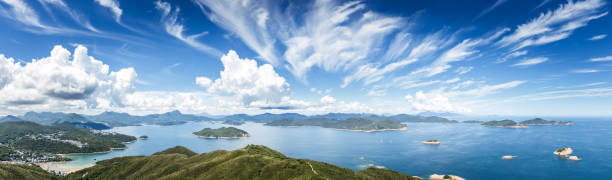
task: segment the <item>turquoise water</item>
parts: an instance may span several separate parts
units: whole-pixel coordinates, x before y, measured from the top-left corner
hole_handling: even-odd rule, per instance
[[[104,154],[70,155],[74,160],[66,166],[81,166],[93,163],[97,160],[123,156],[148,155],[180,144],[200,153],[221,149],[230,150],[241,148],[249,144],[265,145],[281,152],[290,157],[317,160],[356,170],[360,169],[359,165],[372,164],[384,166],[389,169],[427,178],[432,173],[458,175],[467,179],[607,179],[612,178],[612,121],[575,121],[574,126],[532,126],[526,129],[511,129],[486,127],[476,124],[407,123],[410,130],[369,133],[328,129],[316,127],[271,127],[253,123],[236,126],[249,132],[252,137],[240,139],[210,139],[196,138],[192,133],[206,127],[219,127],[227,125],[202,122],[171,126],[142,126],[120,127],[110,130],[135,136],[148,135],[149,139],[129,144],[127,149]],[[557,149],[565,146],[573,147],[574,154],[584,159],[577,162],[559,158],[552,153]],[[422,140],[437,139],[442,142],[437,146],[420,144]],[[500,159],[504,155],[520,156],[516,159],[506,160]],[[363,156],[366,160],[359,159]]]

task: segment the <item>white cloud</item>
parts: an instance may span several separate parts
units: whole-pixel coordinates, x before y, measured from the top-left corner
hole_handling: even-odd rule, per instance
[[[578,69],[576,70],[572,70],[572,73],[593,73],[600,72],[600,70],[594,69]]]
[[[417,91],[414,96],[410,95],[406,95],[404,98],[408,101],[415,110],[419,112],[469,112],[470,110],[465,108],[459,107],[454,105],[450,102],[448,97],[443,94],[436,91],[431,92],[426,94],[421,91]]]
[[[268,21],[277,20],[281,15],[275,12],[270,12],[269,8],[265,5],[271,5],[268,3],[259,3],[251,1],[235,1],[213,0],[193,0],[212,21],[223,28],[235,34],[250,48],[260,55],[262,59],[276,65],[278,64],[278,57],[274,47],[277,40],[272,33],[273,30],[280,31],[287,25],[284,23],[273,25]],[[267,26],[273,26],[269,30]]]
[[[98,32],[98,30],[94,27],[93,27],[89,21],[89,20],[85,19],[84,16],[76,12],[69,8],[67,4],[62,0],[39,0],[39,1],[51,15],[51,11],[47,6],[47,4],[53,5],[53,6],[58,8],[68,14],[71,18],[82,26],[94,32]]]
[[[336,102],[336,99],[330,96],[325,96],[321,98],[320,101],[321,103],[326,104],[331,104]]]
[[[473,68],[472,66],[468,66],[468,67],[463,66],[458,68],[455,70],[455,74],[456,73],[460,75],[466,74],[466,73],[470,72]]]
[[[164,24],[164,27],[167,33],[171,35],[189,45],[199,50],[210,54],[215,56],[223,54],[221,52],[214,48],[200,42],[196,40],[202,36],[207,34],[207,32],[203,32],[198,34],[192,35],[185,35],[184,33],[185,29],[184,25],[178,22],[178,15],[180,11],[180,7],[175,7],[174,11],[173,11],[170,3],[160,1],[156,1],[155,6],[162,14],[161,20]]]
[[[254,3],[249,1],[239,2],[240,1],[230,2],[218,0],[197,0],[196,2],[207,16],[215,23],[238,36],[244,43],[256,52],[265,60],[277,66],[281,64],[278,57],[282,54],[284,60],[288,63],[285,67],[291,71],[298,78],[305,80],[307,72],[313,67],[319,67],[329,72],[345,71],[356,66],[365,64],[369,57],[378,53],[376,47],[384,42],[384,38],[391,35],[403,26],[402,18],[386,16],[372,11],[367,11],[364,3],[357,1],[339,3],[334,1],[318,0],[309,5],[305,12],[295,12],[290,8],[285,11],[277,4],[269,3]],[[396,34],[397,42],[407,42],[409,36]],[[404,54],[401,52],[389,52],[386,58],[391,58]],[[394,50],[405,50],[403,43],[395,43]],[[277,48],[286,50],[283,52],[278,52]]]
[[[445,84],[451,84],[459,81],[462,79],[455,77],[457,78],[450,79],[443,82]]]
[[[211,86],[212,84],[212,80],[206,77],[196,77],[196,84],[202,87],[207,88]]]
[[[290,92],[289,85],[284,78],[277,74],[274,69],[270,64],[266,64],[258,66],[256,61],[251,59],[241,59],[235,51],[230,50],[227,54],[221,57],[221,61],[224,67],[224,70],[220,72],[220,78],[215,80],[210,84],[206,84],[205,76],[196,78],[198,84],[208,89],[208,92],[215,93],[224,93],[236,96],[244,105],[261,104],[271,104],[280,103],[283,98],[288,97]]]
[[[596,41],[594,40],[599,40],[603,39],[607,37],[607,34],[599,34],[601,35],[597,35],[590,38],[587,40]]]
[[[512,65],[513,66],[530,66],[538,64],[545,62],[549,60],[547,57],[536,57],[538,58],[534,58],[526,59],[522,60],[517,63]]]
[[[525,83],[525,81],[521,81],[517,80],[518,81],[513,81],[505,83],[494,85],[486,85],[475,88],[469,90],[461,91],[453,91],[446,93],[449,96],[461,96],[480,97],[485,96],[497,93],[499,90],[512,88],[516,87]]]
[[[418,70],[412,73],[414,74],[421,73],[425,73],[427,77],[430,77],[441,73],[452,67],[449,63],[463,60],[468,57],[479,51],[474,49],[474,47],[480,44],[481,40],[474,40],[466,39],[452,48],[443,53],[440,57],[429,66]]]
[[[452,90],[463,89],[471,86],[475,84],[476,82],[469,80],[467,81],[465,81],[458,84],[452,88],[451,88]]]
[[[372,64],[366,64],[361,66],[352,74],[344,78],[343,85],[342,83],[341,87],[345,87],[352,82],[359,80],[363,80],[365,86],[375,82],[379,81],[383,79],[385,74],[389,73],[395,70],[410,64],[416,61],[416,59],[406,59],[401,61],[391,63],[381,68]]]
[[[114,17],[116,22],[120,22],[121,20],[121,16],[123,12],[121,8],[119,6],[119,2],[116,0],[95,0],[99,5],[110,9],[113,14]]]
[[[606,57],[602,57],[590,58],[589,61],[594,62],[601,62],[608,61],[612,61],[612,56],[604,56]]]
[[[27,25],[45,29],[48,26],[46,26],[41,23],[37,14],[28,4],[21,0],[3,0],[1,1],[7,4],[11,7],[12,16],[7,17],[9,18],[13,18],[18,21],[22,23]]]
[[[509,46],[515,44],[514,50],[522,49],[529,46],[533,46],[545,44],[557,41],[569,37],[575,29],[586,26],[589,21],[605,16],[608,12],[602,12],[602,8],[606,3],[601,0],[587,0],[575,2],[569,0],[567,4],[560,5],[556,10],[540,14],[540,16],[528,22],[528,23],[519,25],[513,33],[502,38],[498,43],[500,46]]]
[[[109,106],[122,106],[122,99],[124,94],[131,93],[134,88],[133,84],[136,79],[136,73],[133,68],[122,69],[116,72],[110,72],[108,65],[102,63],[102,61],[97,60],[87,54],[87,48],[80,46],[76,48],[71,58],[71,53],[61,46],[55,46],[51,52],[49,57],[38,59],[23,65],[19,62],[15,63],[13,59],[4,57],[4,55],[0,55],[0,70],[4,76],[0,80],[0,104],[19,106],[20,105],[43,105],[54,104],[81,105],[80,108],[85,108],[90,107],[95,108]]]
[[[497,0],[494,4],[490,6],[485,9],[475,17],[472,21],[474,21],[480,18],[484,15],[488,13],[505,2],[508,0]]]

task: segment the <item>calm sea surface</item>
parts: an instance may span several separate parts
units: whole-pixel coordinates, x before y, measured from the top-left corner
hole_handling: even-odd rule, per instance
[[[75,160],[63,165],[67,167],[90,165],[100,160],[123,156],[147,155],[179,145],[185,146],[194,151],[202,153],[220,149],[231,150],[238,149],[250,144],[265,145],[290,157],[317,160],[360,171],[360,165],[371,164],[384,166],[388,169],[423,177],[427,177],[432,173],[457,175],[469,179],[487,180],[494,179],[612,179],[612,120],[601,120],[595,121],[574,119],[575,123],[571,126],[531,126],[526,129],[514,129],[485,127],[478,124],[469,124],[407,123],[409,130],[368,133],[328,129],[317,127],[272,127],[254,123],[248,123],[237,127],[249,132],[252,137],[240,139],[208,139],[198,138],[191,133],[206,127],[219,127],[228,125],[206,122],[191,123],[173,126],[135,126],[114,128],[111,131],[137,136],[144,135],[150,136],[148,140],[142,140],[129,144],[127,149],[104,154],[68,155]],[[557,149],[566,146],[573,148],[574,154],[584,159],[577,162],[559,158],[552,153]],[[441,141],[440,145],[423,145],[422,140],[437,139]],[[506,160],[500,159],[504,155],[520,156],[516,159]]]

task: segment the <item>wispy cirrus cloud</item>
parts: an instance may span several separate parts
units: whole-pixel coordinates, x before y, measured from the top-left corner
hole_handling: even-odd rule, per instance
[[[591,58],[588,60],[591,62],[601,62],[612,61],[612,56],[607,56],[603,57],[599,57]]]
[[[543,63],[549,60],[549,58],[545,57],[537,57],[535,58],[525,59],[518,62],[512,65],[513,66],[519,66],[523,67],[532,66],[538,64]]]
[[[185,29],[184,25],[178,22],[178,16],[180,11],[180,7],[175,7],[173,11],[170,3],[159,1],[155,1],[155,8],[162,13],[161,21],[162,21],[166,32],[172,36],[195,48],[196,49],[208,53],[212,55],[217,56],[223,54],[219,50],[200,42],[197,39],[207,34],[207,32],[203,32],[198,34],[190,35],[185,35],[184,33]]]
[[[587,40],[596,41],[594,40],[599,40],[603,39],[607,37],[607,34],[599,34],[601,35],[597,35],[590,38]]]
[[[588,73],[592,73],[601,72],[601,70],[595,69],[578,69],[570,71],[573,73],[583,73],[581,74]]]
[[[608,11],[604,11],[605,1],[599,0],[587,0],[575,2],[569,0],[567,4],[560,5],[557,9],[540,14],[540,16],[524,24],[519,25],[513,33],[502,38],[497,44],[504,47],[513,46],[513,50],[518,50],[526,47],[546,44],[564,39],[570,36],[575,29],[586,26],[589,21],[600,18],[607,15]]]
[[[95,0],[95,2],[99,4],[101,6],[108,8],[113,14],[113,16],[116,22],[120,23],[121,21],[121,15],[123,14],[123,10],[119,7],[119,2],[116,0]]]

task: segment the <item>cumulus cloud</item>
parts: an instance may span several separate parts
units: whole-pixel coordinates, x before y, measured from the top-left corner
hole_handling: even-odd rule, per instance
[[[602,57],[590,58],[589,61],[592,62],[599,62],[612,61],[612,56],[604,56],[606,57]]]
[[[207,34],[207,32],[203,32],[198,34],[190,35],[185,35],[184,32],[186,30],[185,26],[178,21],[178,16],[180,11],[180,7],[175,7],[173,11],[170,3],[160,1],[156,1],[155,4],[156,9],[160,11],[162,14],[161,20],[167,33],[189,45],[201,51],[208,53],[212,55],[221,55],[222,53],[216,49],[200,42],[197,39]]]
[[[603,39],[607,37],[607,34],[600,34],[602,35],[597,35],[590,38],[587,40],[596,41],[594,40],[599,40]]]
[[[289,85],[283,77],[276,73],[274,69],[270,64],[266,64],[259,66],[255,60],[245,58],[241,59],[235,51],[230,50],[227,54],[221,57],[221,61],[224,67],[224,70],[220,72],[220,78],[213,81],[205,77],[200,77],[196,78],[196,83],[201,86],[207,88],[208,92],[213,93],[223,93],[236,96],[244,105],[261,104],[269,104],[280,103],[283,98],[288,97],[290,92]]]
[[[435,91],[430,93],[426,94],[421,91],[417,91],[414,95],[407,95],[404,97],[411,105],[416,111],[421,112],[469,112],[469,109],[464,108],[453,105],[449,100],[449,98],[443,94]]]
[[[110,9],[113,14],[114,17],[116,22],[120,22],[121,20],[121,16],[123,12],[123,11],[119,6],[119,2],[116,0],[95,0],[99,5]]]
[[[73,55],[66,49],[58,45],[53,48],[49,57],[34,60],[23,65],[19,62],[15,63],[13,59],[0,54],[0,72],[4,75],[0,80],[0,103],[16,105],[39,104],[47,103],[49,101],[59,101],[63,102],[76,101],[84,101],[88,107],[117,106],[122,106],[121,100],[124,94],[132,92],[134,88],[133,84],[136,79],[136,73],[133,68],[122,69],[116,72],[110,72],[108,65],[102,63],[102,61],[97,60],[87,54],[87,48],[78,45]]]
[[[549,60],[547,57],[537,57],[535,58],[525,59],[518,62],[518,63],[511,65],[514,66],[524,66],[522,67],[530,66],[538,64],[545,62]]]
[[[500,45],[505,47],[506,46],[514,45],[514,50],[516,50],[531,46],[546,44],[564,39],[570,36],[575,29],[586,26],[589,21],[600,18],[608,14],[602,10],[606,3],[601,0],[586,0],[576,2],[570,1],[566,4],[560,5],[557,9],[540,14],[540,16],[524,24],[519,25],[513,33],[502,38],[498,43]]]

